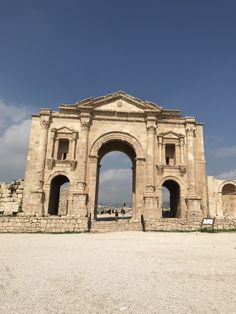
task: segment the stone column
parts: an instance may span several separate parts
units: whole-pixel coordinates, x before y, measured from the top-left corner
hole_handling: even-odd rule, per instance
[[[194,143],[195,129],[193,126],[191,127],[186,128],[187,140],[187,157],[188,177],[188,185],[189,195],[194,196],[195,196],[196,192],[195,179],[195,164],[194,147]]]
[[[162,150],[163,139],[164,138],[160,137],[158,139],[158,146],[159,150],[158,148],[159,152],[158,151],[159,155],[159,160],[158,158],[159,164],[162,164],[163,162],[162,153],[163,155]]]
[[[192,122],[192,124],[187,124],[186,126],[187,150],[187,168],[188,190],[188,195],[187,199],[188,207],[188,211],[187,216],[190,218],[198,218],[202,217],[201,204],[201,199],[196,193],[196,188],[195,167],[195,163],[194,144],[195,130],[195,126]]]
[[[48,135],[48,131],[50,124],[48,117],[41,117],[40,123],[41,129],[40,135],[39,152],[39,159],[37,173],[38,171],[38,188],[42,190],[43,186],[44,173],[45,165],[47,150]]]
[[[45,204],[45,194],[43,189],[44,183],[44,174],[46,163],[47,146],[48,140],[48,132],[50,124],[50,115],[41,115],[40,122],[40,129],[41,127],[40,136],[40,140],[38,148],[38,155],[39,157],[37,167],[36,189],[34,190],[32,194],[34,206],[32,206],[34,213],[40,216],[45,214],[44,206]],[[50,114],[51,110],[42,110],[46,113]]]
[[[51,132],[50,148],[49,158],[53,159],[54,157],[54,152],[55,140],[56,130],[54,129],[52,129]]]
[[[76,146],[77,132],[73,132],[72,138],[71,149],[71,159],[74,160],[75,160]]]
[[[79,176],[78,185],[79,189],[84,191],[85,190],[86,180],[87,165],[88,145],[88,136],[90,124],[90,121],[84,118],[83,120],[81,117],[81,132],[79,144],[80,144],[79,149],[79,159],[78,157],[79,165]]]
[[[155,160],[154,156],[155,152],[155,148],[156,122],[156,118],[154,117],[148,117],[147,120],[147,141],[146,164],[146,178],[145,182],[146,182],[144,199],[145,209],[144,215],[144,219],[156,218],[159,217],[158,200],[155,189],[155,170],[154,168],[155,164]]]
[[[150,186],[154,186],[154,143],[155,139],[156,129],[154,125],[150,125],[152,126],[147,126],[147,147],[146,166],[146,185]]]
[[[54,155],[53,155],[55,160],[59,159],[58,158],[58,154],[59,144],[59,139],[57,138],[55,139],[54,150]]]
[[[88,148],[88,138],[90,123],[90,114],[88,113],[81,113],[81,129],[79,145],[78,150],[79,148],[78,155],[78,179],[75,190],[73,196],[74,210],[74,214],[76,215],[83,216],[87,215],[87,205],[86,178],[87,170]]]
[[[88,207],[88,214],[91,214],[93,219],[97,218],[96,217],[96,213],[97,191],[97,184],[99,184],[98,179],[99,181],[98,175],[99,177],[99,172],[98,157],[96,156],[89,156],[89,171],[88,188],[89,192]]]
[[[166,164],[166,151],[165,153],[166,148],[166,144],[162,143],[162,163],[165,164]]]
[[[181,158],[180,154],[181,156],[180,150],[180,146],[181,145],[177,144],[175,146],[176,151],[175,152],[175,159],[174,164],[176,165],[180,165],[181,163]]]
[[[184,163],[184,139],[182,138],[180,138],[180,164],[183,165]]]
[[[144,180],[143,182],[144,174],[144,167],[145,165],[144,158],[136,158],[135,161],[135,208],[133,208],[133,220],[140,220],[141,216],[142,213],[143,215],[143,200],[144,194],[143,196]]]
[[[56,133],[56,129],[52,129],[51,131],[49,145],[49,153],[48,157],[49,157],[47,160],[47,165],[49,170],[52,170],[55,164],[54,154],[55,148],[55,141]]]

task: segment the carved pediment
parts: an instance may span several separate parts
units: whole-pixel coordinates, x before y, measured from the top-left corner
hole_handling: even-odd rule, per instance
[[[65,127],[57,128],[59,129],[53,128],[51,131],[53,132],[66,134],[70,134],[75,132],[75,130],[69,128],[64,126]]]
[[[162,108],[156,104],[146,101],[141,100],[135,97],[131,96],[124,92],[120,91],[115,93],[109,94],[105,96],[96,98],[89,98],[82,101],[76,103],[78,109],[83,110],[87,108],[91,108],[92,110],[107,111],[133,112],[140,112],[147,111],[160,112]]]
[[[159,137],[162,137],[168,139],[177,139],[184,138],[184,135],[180,133],[177,133],[173,131],[169,131],[165,132],[161,133],[160,132]]]

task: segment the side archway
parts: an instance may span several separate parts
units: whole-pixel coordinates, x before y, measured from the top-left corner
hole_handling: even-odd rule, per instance
[[[59,175],[53,177],[50,183],[49,203],[48,204],[48,214],[51,215],[66,215],[68,212],[68,200],[69,184],[70,182],[67,176],[59,174]],[[65,189],[61,189],[64,185]]]
[[[221,197],[222,211],[224,216],[236,217],[236,183],[231,181],[225,181],[221,186]]]
[[[165,177],[160,181],[161,193],[161,200],[162,214],[162,218],[177,218],[181,217],[181,184],[178,178],[172,177]]]

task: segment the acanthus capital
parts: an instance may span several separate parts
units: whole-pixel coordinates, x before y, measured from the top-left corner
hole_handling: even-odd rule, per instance
[[[147,132],[150,134],[155,134],[156,130],[156,125],[147,125]]]
[[[48,129],[50,126],[50,121],[48,119],[42,118],[41,117],[40,124],[43,129]]]
[[[195,136],[196,128],[195,126],[191,125],[187,126],[186,127],[186,132],[187,136]]]

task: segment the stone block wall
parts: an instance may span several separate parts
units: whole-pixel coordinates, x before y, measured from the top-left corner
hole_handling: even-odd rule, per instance
[[[61,233],[78,232],[82,232],[87,231],[87,220],[82,219],[78,217],[59,217],[55,216],[49,217],[40,217],[18,216],[14,217],[10,216],[4,216],[0,218],[0,233]]]
[[[14,213],[20,212],[22,207],[22,202],[24,185],[24,181],[23,180],[19,180],[11,183],[6,183],[0,182],[0,213],[6,215],[11,215]]]
[[[9,216],[4,216],[0,217],[0,233],[72,233],[87,232],[88,228],[87,219],[78,217],[67,216],[61,217],[56,216],[38,217],[27,216],[19,214],[20,215],[15,217]],[[156,219],[151,221],[145,222],[145,231],[161,231],[172,232],[176,231],[183,232],[199,231],[201,228],[201,220],[197,219],[178,219],[169,218],[165,219]],[[142,229],[140,221],[118,222],[117,224],[114,220],[114,224],[103,222],[99,228],[98,223],[92,224],[91,232],[103,232],[126,231],[137,231]],[[215,221],[215,230],[236,230],[236,219],[219,219]]]
[[[146,221],[145,227],[146,231],[180,231],[182,232],[197,231],[201,230],[201,224],[202,220],[196,219],[187,219],[183,218],[183,219],[168,218],[166,219],[157,219],[147,222]],[[224,219],[216,219],[215,222],[214,226],[214,230],[236,230],[236,219],[222,218]],[[212,229],[208,227],[208,230]]]
[[[148,231],[196,231],[201,229],[201,219],[197,219],[177,218],[167,218],[163,219],[156,219],[145,223],[145,230]]]

